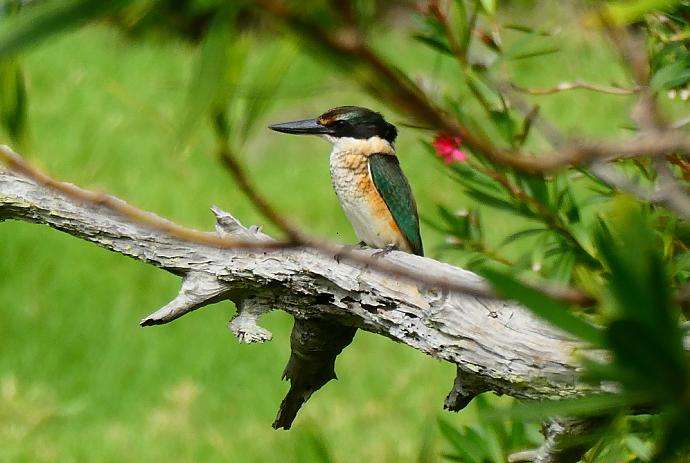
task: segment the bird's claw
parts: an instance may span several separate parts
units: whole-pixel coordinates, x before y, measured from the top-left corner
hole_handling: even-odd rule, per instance
[[[373,253],[372,256],[374,258],[380,258],[385,256],[392,251],[396,249],[394,245],[387,245],[387,246]]]
[[[351,251],[355,249],[362,249],[366,247],[367,245],[362,241],[355,245],[346,245],[342,246],[343,250],[347,251]],[[334,257],[335,261],[339,264],[344,256],[345,252],[341,252],[334,255]]]

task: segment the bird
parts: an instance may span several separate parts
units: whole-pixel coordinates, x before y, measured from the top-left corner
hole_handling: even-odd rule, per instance
[[[381,114],[370,109],[356,106],[340,106],[327,111],[316,118],[275,124],[268,126],[274,131],[291,134],[320,136],[332,144],[329,160],[329,169],[335,193],[361,244],[380,249],[379,253],[386,253],[394,249],[422,256],[424,252],[420,233],[417,209],[410,185],[401,168],[395,151],[396,127],[386,121]],[[273,425],[275,429],[290,429],[298,411],[316,390],[335,377],[335,360],[339,353],[352,342],[357,328],[332,323],[325,320],[295,318],[291,339],[291,355],[282,377],[290,380],[290,388],[281,405]]]
[[[385,120],[381,114],[370,109],[356,106],[340,106],[327,111],[317,118],[269,125],[272,130],[285,133],[302,135],[307,134],[318,135],[332,144],[329,162],[329,167],[332,183],[341,206],[359,239],[367,246],[384,250],[394,249],[418,255],[424,255],[416,204],[408,181],[401,168],[395,151],[396,127]]]

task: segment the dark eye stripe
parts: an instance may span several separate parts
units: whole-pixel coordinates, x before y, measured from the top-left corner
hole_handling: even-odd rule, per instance
[[[357,138],[369,138],[373,136],[379,136],[387,140],[392,143],[395,139],[397,135],[397,131],[393,125],[385,121],[381,114],[365,108],[350,106],[345,106],[332,109],[320,116],[318,120],[320,124],[333,130],[333,135],[343,137],[345,136]]]

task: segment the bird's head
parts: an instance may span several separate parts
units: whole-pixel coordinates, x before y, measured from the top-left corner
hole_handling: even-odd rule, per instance
[[[345,139],[367,140],[376,137],[386,141],[391,147],[398,133],[395,126],[385,121],[381,114],[366,108],[354,106],[340,106],[327,111],[317,118],[269,125],[270,129],[280,132],[294,134],[312,134],[319,135],[335,145]]]

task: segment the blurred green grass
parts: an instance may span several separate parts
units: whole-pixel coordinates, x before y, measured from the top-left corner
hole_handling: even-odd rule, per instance
[[[137,321],[169,300],[178,292],[178,278],[41,226],[5,221],[0,226],[0,461],[208,461],[289,461],[416,461],[428,428],[434,429],[444,397],[452,383],[455,369],[383,338],[361,332],[336,364],[340,379],[318,392],[301,412],[291,432],[276,432],[269,427],[288,384],[278,381],[289,352],[290,317],[276,310],[262,321],[274,334],[274,341],[261,346],[240,346],[225,327],[234,310],[230,303],[216,304],[164,327],[141,329]],[[23,59],[29,79],[31,141],[25,155],[52,175],[88,188],[106,191],[186,225],[209,230],[214,225],[208,207],[215,203],[247,224],[263,223],[214,158],[212,136],[202,128],[183,152],[176,148],[176,128],[184,109],[195,52],[182,43],[130,43],[105,27],[89,27],[32,50]],[[273,134],[260,128],[242,158],[262,192],[296,222],[318,235],[345,243],[356,240],[331,191],[327,168],[328,147],[322,140]],[[261,124],[316,115],[333,106],[350,103],[386,109],[313,60],[301,55],[293,64],[274,108]],[[623,77],[608,48],[584,34],[566,34],[563,53],[515,63],[519,83],[538,86],[579,78],[604,82]],[[403,129],[398,144],[402,164],[410,179],[422,214],[433,218],[437,202],[457,208],[473,207],[418,141],[429,134]],[[591,134],[614,133],[628,122],[619,117],[628,101],[624,98],[571,92],[539,100],[544,114],[566,130],[577,127]],[[450,59],[439,63],[431,54],[401,36],[388,39],[409,46],[410,54],[390,56],[420,79],[433,67],[445,81],[456,72]],[[496,240],[521,224],[484,209],[490,240]],[[426,226],[421,230],[428,250],[442,242],[443,237]],[[440,455],[443,444],[435,431],[431,432],[432,455]],[[472,420],[472,409],[450,418],[456,422]],[[390,121],[401,122],[402,118],[386,113]]]

